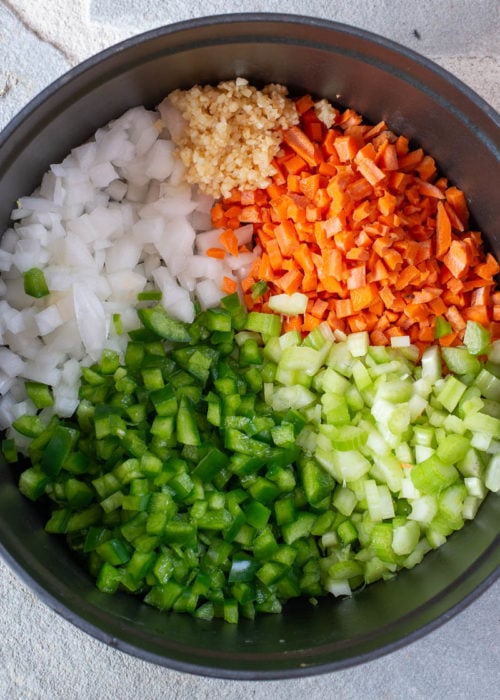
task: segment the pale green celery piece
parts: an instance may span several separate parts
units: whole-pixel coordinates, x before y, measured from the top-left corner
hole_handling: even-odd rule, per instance
[[[361,479],[351,481],[349,484],[349,488],[353,491],[356,497],[359,502],[363,501],[365,498],[365,478],[359,478]],[[366,504],[365,507],[366,509]]]
[[[339,542],[338,535],[334,530],[330,532],[324,533],[321,537],[321,543],[324,548],[331,548],[337,546]]]
[[[464,424],[462,419],[457,416],[453,414],[449,414],[446,418],[443,423],[443,428],[449,433],[453,433],[459,435],[463,435],[467,430]]]
[[[431,549],[430,545],[426,538],[422,538],[418,543],[415,548],[413,552],[405,559],[402,565],[404,568],[411,569],[422,561],[424,557]]]
[[[303,340],[303,344],[318,350],[323,348],[327,343],[330,349],[334,341],[332,332],[329,326],[326,322],[322,322],[307,335]]]
[[[361,411],[365,406],[365,401],[362,395],[354,385],[351,385],[346,393],[346,397],[347,403],[350,409],[354,412]]]
[[[369,337],[368,332],[364,331],[360,332],[350,333],[346,340],[348,348],[350,352],[353,357],[364,357],[367,353],[369,345]]]
[[[372,366],[376,364],[383,364],[388,362],[392,359],[391,356],[391,352],[389,348],[384,346],[369,346],[366,361],[369,366]]]
[[[491,335],[488,329],[474,321],[468,320],[466,326],[464,337],[464,343],[468,351],[473,355],[480,355],[487,354],[491,347]]]
[[[498,438],[500,435],[500,419],[481,412],[477,412],[464,416],[464,425],[470,430],[475,433],[477,432],[484,433],[491,436],[493,438]]]
[[[290,368],[282,365],[278,364],[275,379],[278,383],[288,387],[292,387],[297,384],[310,388],[312,384],[312,376],[306,373],[299,368]]]
[[[413,387],[411,381],[400,379],[394,379],[396,380],[382,381],[377,382],[377,388],[376,397],[382,399],[386,400],[394,404],[397,403],[405,403],[409,401],[413,394]]]
[[[483,412],[496,418],[500,418],[500,402],[495,401],[488,399],[484,399],[483,402],[483,409],[482,407]]]
[[[391,448],[379,431],[374,425],[371,425],[367,420],[362,422],[368,433],[367,446],[371,451],[374,454],[381,456],[388,454]]]
[[[500,453],[500,439],[498,440],[492,439],[489,446],[486,451],[489,454],[496,454]]]
[[[445,517],[453,531],[461,528],[464,522],[461,515],[464,501],[467,495],[467,488],[463,482],[457,482],[441,492],[438,498],[438,508],[441,515]]]
[[[411,501],[412,510],[408,517],[409,519],[414,520],[424,525],[426,525],[430,523],[436,514],[438,509],[438,505],[436,497],[431,495],[423,495]]]
[[[372,385],[372,379],[365,365],[359,359],[353,364],[352,371],[352,375],[357,388],[361,393],[366,389]]]
[[[465,458],[470,448],[470,439],[463,435],[451,434],[438,441],[438,446],[436,450],[436,453],[439,459],[445,463],[450,464],[454,464]]]
[[[364,578],[366,583],[372,583],[383,578],[385,574],[389,571],[388,564],[387,562],[382,562],[379,558],[375,557],[371,553],[371,558],[366,562]]]
[[[402,436],[406,431],[410,425],[411,419],[409,404],[399,404],[393,411],[388,420],[388,428],[395,436]]]
[[[449,414],[441,409],[437,409],[429,405],[426,412],[429,418],[429,422],[432,426],[436,428],[442,426],[444,422]]]
[[[368,435],[367,431],[362,427],[354,425],[348,425],[337,428],[334,426],[330,426],[333,430],[330,435],[330,439],[333,446],[336,450],[343,451],[360,450],[366,443]]]
[[[296,330],[292,330],[285,333],[278,337],[278,340],[282,351],[289,347],[293,347],[298,346],[302,344],[302,338],[300,332]]]
[[[465,477],[464,482],[467,492],[469,496],[473,496],[477,498],[482,499],[486,496],[487,491],[483,480],[475,476]]]
[[[465,375],[469,374],[475,376],[478,374],[481,368],[481,362],[465,348],[461,347],[446,347],[441,349],[443,358],[449,370],[453,373],[461,375]]]
[[[270,404],[275,411],[284,411],[290,409],[302,409],[312,404],[317,400],[317,396],[307,388],[301,385],[294,385],[276,388],[275,390],[273,386],[273,392],[270,398]]]
[[[332,449],[330,440],[328,449],[323,446],[322,437],[318,435],[318,445],[315,452],[315,456],[318,462],[339,482],[350,482],[359,479],[367,473],[371,467],[371,463],[360,453],[356,451],[344,451],[340,452]]]
[[[390,360],[389,362],[381,364],[376,364],[369,369],[370,373],[373,378],[379,377],[383,375],[389,375],[393,374],[397,377],[407,373],[407,366],[403,361],[399,360]]]
[[[323,380],[323,376],[326,372],[326,368],[322,367],[312,378],[312,380],[310,388],[319,393],[322,392]]]
[[[470,520],[474,519],[478,511],[483,499],[470,495],[465,498],[462,509],[462,518],[465,520]]]
[[[325,371],[323,375],[322,386],[323,392],[342,394],[348,391],[352,384],[340,373],[330,366]]]
[[[355,450],[339,451],[333,450],[331,455],[333,464],[335,465],[335,469],[342,477],[337,481],[342,481],[351,482],[361,478],[371,469],[371,462],[363,456],[360,452]]]
[[[427,399],[415,392],[408,402],[410,412],[411,420],[416,421],[425,411],[428,405]]]
[[[303,414],[306,420],[311,424],[317,426],[321,425],[322,417],[321,405],[318,403],[314,403],[313,405],[309,406],[304,409]]]
[[[408,520],[405,524],[394,528],[393,535],[392,547],[396,555],[409,555],[415,548],[420,538],[420,527],[416,521]]]
[[[488,362],[495,364],[500,368],[500,340],[495,340],[492,344],[491,348],[488,354]]]
[[[248,340],[254,340],[259,346],[262,345],[262,336],[258,333],[251,331],[240,331],[234,335],[234,339],[237,345],[240,347]],[[277,339],[273,338],[268,341],[271,345],[273,341]]]
[[[270,360],[276,364],[278,364],[280,358],[282,353],[282,348],[279,337],[271,337],[266,343],[263,349],[263,355],[265,359]]]
[[[448,375],[442,388],[437,395],[437,399],[447,411],[451,413],[454,411],[467,387],[452,375]]]
[[[475,448],[481,452],[487,452],[491,444],[493,438],[492,438],[491,434],[480,432],[474,432],[471,439],[471,447]]]
[[[429,379],[423,378],[419,378],[414,381],[413,388],[414,393],[426,399],[432,391],[433,387],[433,383]]]
[[[416,445],[414,450],[415,454],[415,463],[418,464],[424,461],[430,457],[435,453],[435,448],[425,445]]]
[[[415,425],[413,429],[413,437],[412,442],[416,445],[421,445],[429,447],[434,447],[436,443],[435,442],[435,431],[433,427],[429,425]]]
[[[490,491],[497,492],[500,490],[500,452],[491,457],[485,471],[485,485]]]
[[[337,486],[332,501],[334,507],[342,514],[346,516],[350,516],[354,510],[358,501],[355,493],[349,488],[341,486]]]
[[[353,593],[347,580],[331,580],[325,582],[325,589],[330,593],[336,597],[345,596],[349,596]]]
[[[352,368],[354,361],[354,359],[345,341],[333,344],[326,360],[327,367],[331,367],[344,376],[349,378],[352,374]]]
[[[317,434],[315,429],[311,425],[306,425],[300,432],[295,441],[296,445],[305,451],[306,454],[313,454],[317,446]]]
[[[398,348],[399,353],[407,360],[412,364],[417,362],[419,358],[420,354],[420,349],[415,345],[412,344]]]
[[[446,542],[447,538],[444,534],[436,530],[432,529],[432,523],[431,526],[426,532],[426,537],[427,541],[431,547],[431,548],[436,549],[442,546]]]
[[[439,348],[436,346],[431,346],[423,351],[421,360],[422,374],[422,378],[430,381],[433,383],[437,381],[442,375],[441,358]]]
[[[488,399],[500,402],[500,378],[499,378],[485,368],[483,368],[476,377],[475,386],[480,389],[482,396]]]
[[[380,456],[373,454],[374,464],[369,473],[378,481],[388,485],[389,489],[394,493],[399,493],[402,487],[402,482],[404,474],[400,459],[391,454]]]
[[[378,485],[375,480],[365,480],[365,493],[368,506],[368,510],[370,517],[373,521],[380,521],[389,518],[394,517],[394,506],[390,492],[386,484]]]
[[[476,477],[481,478],[483,474],[485,465],[478,451],[472,447],[471,447],[463,459],[456,464],[459,470],[464,477]]]
[[[317,350],[303,345],[301,346],[290,346],[284,348],[278,363],[276,379],[280,381],[279,377],[280,371],[298,370],[310,376],[316,375],[323,363],[328,350],[327,346],[321,350]]]
[[[438,493],[444,488],[448,487],[456,481],[459,475],[455,467],[440,460],[436,454],[434,454],[426,460],[415,465],[411,471],[411,478],[417,489],[423,493],[432,494]]]
[[[321,404],[326,422],[333,425],[344,425],[349,424],[351,420],[348,406],[346,398],[339,394],[335,394],[322,394],[321,399]]]
[[[296,292],[292,294],[280,294],[271,296],[268,301],[269,306],[274,312],[285,315],[294,316],[305,313],[308,299],[307,295],[299,292]]]
[[[363,568],[355,559],[336,562],[328,569],[328,575],[334,580],[340,580],[349,579],[363,574]]]
[[[415,459],[415,455],[410,445],[406,442],[403,442],[396,446],[395,450],[395,454],[400,463],[409,464],[413,464]]]
[[[468,413],[483,409],[484,401],[481,396],[481,393],[478,387],[474,386],[469,386],[464,393],[459,402],[458,407],[458,415],[462,418]]]
[[[405,474],[402,482],[401,489],[399,494],[401,498],[405,498],[412,501],[420,497],[420,493],[415,487],[413,483],[409,474]],[[409,471],[405,469],[405,472]]]

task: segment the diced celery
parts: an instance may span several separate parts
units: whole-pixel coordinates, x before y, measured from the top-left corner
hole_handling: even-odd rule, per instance
[[[364,331],[359,332],[350,333],[347,337],[346,341],[348,350],[353,357],[364,357],[367,353],[369,345],[369,337],[368,332]]]
[[[453,412],[467,388],[467,386],[461,382],[452,375],[448,375],[442,388],[437,395],[437,399],[448,412]]]
[[[428,495],[423,495],[411,501],[412,510],[408,517],[408,518],[423,524],[429,524],[432,520],[437,512],[438,507],[437,500],[434,496]]]
[[[308,298],[306,294],[297,292],[290,294],[282,294],[270,296],[268,300],[268,304],[270,309],[277,313],[292,316],[300,315],[306,313]]]
[[[490,491],[497,492],[500,490],[500,452],[491,457],[488,464],[486,468],[485,477],[484,481],[485,485]]]
[[[370,518],[374,521],[384,520],[395,516],[394,506],[389,489],[386,485],[379,485],[373,480],[365,480],[365,492]]]
[[[422,378],[434,382],[439,379],[442,375],[441,359],[438,347],[436,346],[430,346],[424,350],[421,360],[422,372]]]
[[[420,538],[420,528],[418,524],[415,520],[409,520],[404,524],[394,528],[393,534],[392,547],[394,551],[397,555],[409,555],[415,548]]]
[[[464,337],[464,343],[468,351],[473,355],[481,355],[486,354],[489,352],[491,345],[491,335],[488,329],[474,321],[468,320],[466,326]]]
[[[481,393],[485,398],[500,402],[500,378],[499,378],[485,368],[482,368],[475,380],[474,385],[480,389]]]
[[[478,374],[481,368],[481,365],[478,359],[465,348],[457,347],[444,347],[441,351],[446,364],[451,372],[461,375],[469,374],[474,376]]]

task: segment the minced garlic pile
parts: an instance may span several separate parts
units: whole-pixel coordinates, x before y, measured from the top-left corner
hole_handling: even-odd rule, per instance
[[[208,85],[194,87],[188,90],[176,90],[169,94],[169,101],[180,111],[186,125],[180,134],[172,135],[178,149],[178,153],[186,168],[186,177],[189,182],[198,184],[201,190],[217,198],[229,196],[233,188],[252,189],[267,187],[276,171],[272,164],[272,160],[279,150],[282,137],[282,129],[286,129],[298,122],[298,115],[293,101],[287,97],[287,88],[280,85],[270,84],[259,90],[249,84],[246,79],[239,78],[235,80],[222,82],[215,87]]]

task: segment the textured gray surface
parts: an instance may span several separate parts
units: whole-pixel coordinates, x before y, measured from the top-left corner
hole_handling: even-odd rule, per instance
[[[384,699],[401,698],[482,700],[497,697],[500,683],[499,582],[464,611],[427,636],[402,649],[370,663],[333,674],[292,681],[242,683],[194,677],[151,665],[108,647],[82,633],[39,601],[14,574],[0,561],[0,700],[50,699],[103,700],[108,698],[157,700],[204,698],[297,698]],[[0,3],[0,127],[44,87],[77,62],[119,40],[160,25],[197,16],[240,11],[274,11],[314,15],[356,25],[384,35],[428,56],[463,80],[498,109],[500,105],[500,22],[498,0],[419,0],[362,0],[352,1],[301,0],[253,2],[249,0],[191,0],[163,2],[159,0],[10,0]]]

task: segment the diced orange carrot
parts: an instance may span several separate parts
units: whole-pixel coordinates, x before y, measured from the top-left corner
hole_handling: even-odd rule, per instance
[[[226,252],[222,248],[212,247],[206,250],[206,252],[207,256],[218,259],[224,259]]]
[[[221,289],[225,294],[229,295],[237,291],[238,285],[236,281],[224,275],[222,282]]]
[[[218,237],[219,241],[223,247],[230,255],[235,256],[239,256],[239,246],[237,237],[232,229],[225,229]]]
[[[327,129],[317,116],[312,98],[308,94],[296,101],[300,124],[284,131],[281,152],[272,162],[277,172],[268,188],[257,190],[232,190],[230,197],[216,203],[211,212],[213,226],[221,229],[220,248],[208,249],[207,254],[217,258],[246,252],[251,246],[234,245],[234,230],[244,223],[254,224],[254,240],[262,251],[241,286],[250,309],[269,311],[266,299],[252,300],[250,290],[253,283],[265,278],[272,293],[300,291],[309,297],[305,318],[288,319],[286,327],[306,332],[325,319],[332,329],[344,332],[369,331],[371,342],[387,345],[394,334],[408,334],[420,351],[434,341],[435,317],[446,317],[454,331],[438,341],[444,346],[462,343],[466,322],[473,319],[489,328],[493,338],[500,337],[500,292],[495,290],[495,276],[500,269],[493,255],[483,253],[481,233],[467,230],[469,215],[464,193],[441,177],[437,178],[435,160],[420,149],[410,150],[408,138],[392,134],[382,122],[370,128],[352,108],[337,114],[334,127]]]

